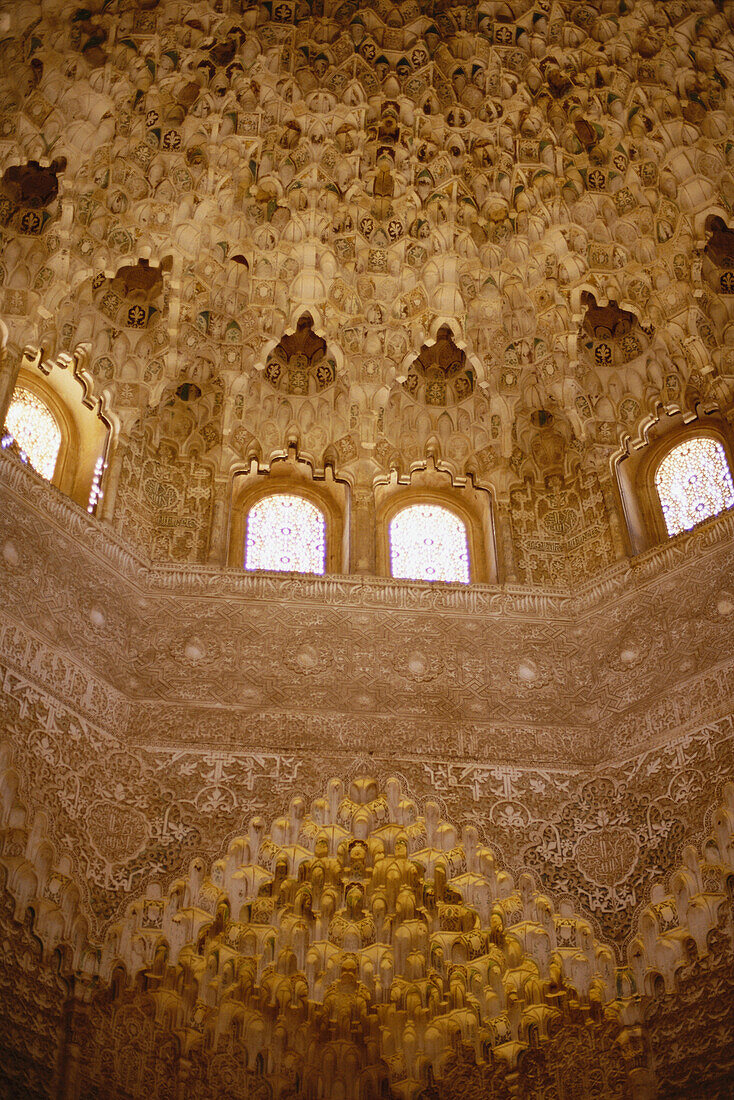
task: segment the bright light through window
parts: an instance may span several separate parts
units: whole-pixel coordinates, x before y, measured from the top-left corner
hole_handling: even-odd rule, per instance
[[[675,535],[734,505],[734,486],[722,444],[711,438],[698,436],[690,439],[672,449],[659,465],[655,480],[669,536]]]
[[[465,524],[451,511],[436,504],[415,504],[407,507],[398,512],[389,525],[392,576],[405,579],[469,583],[469,558]]]
[[[5,422],[5,429],[12,437],[35,471],[48,480],[53,476],[61,442],[61,431],[54,417],[46,404],[34,394],[22,388],[17,388],[14,392]]]
[[[303,497],[287,494],[263,497],[248,511],[245,559],[245,568],[323,574],[325,570],[325,525],[324,516],[317,507]]]
[[[101,488],[101,481],[105,466],[104,460],[101,456],[97,461],[95,465],[92,482],[89,495],[87,511],[91,514],[95,514],[100,499],[102,495]]]

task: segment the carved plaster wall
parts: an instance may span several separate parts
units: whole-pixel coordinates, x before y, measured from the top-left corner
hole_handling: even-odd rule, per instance
[[[681,426],[712,415],[726,440],[732,427],[734,5],[706,0],[484,0],[468,4],[335,0],[166,0],[0,3],[0,422],[20,368],[68,378],[109,430],[101,509],[91,518],[10,456],[0,455],[0,645],[2,770],[0,1095],[9,1097],[384,1100],[730,1097],[732,1089],[732,942],[734,518],[730,512],[632,559],[614,463],[653,440],[667,414]],[[348,576],[247,575],[227,565],[237,482],[264,480],[283,458],[339,487]],[[425,478],[491,503],[495,546],[484,570],[498,585],[431,586],[378,578],[380,494]]]
[[[693,1008],[686,1024],[671,1005],[696,1001],[695,981],[727,1012],[728,938],[710,955],[708,929],[730,936],[720,906],[730,890],[725,817],[712,818],[712,799],[734,769],[734,728],[731,717],[731,517],[723,515],[671,546],[614,569],[586,589],[564,594],[477,586],[464,590],[355,578],[246,577],[240,571],[154,567],[13,459],[4,458],[1,493],[3,726],[7,749],[7,822],[17,821],[9,883],[20,915],[30,906],[45,930],[44,943],[81,976],[90,966],[110,992],[88,993],[77,1047],[90,1053],[77,1070],[89,1093],[112,1073],[118,1088],[164,1096],[176,1074],[200,1096],[216,1096],[234,1072],[241,1093],[268,1086],[278,1095],[316,1096],[325,1072],[336,1091],[359,1070],[362,1094],[448,1096],[451,1088],[508,1089],[507,1096],[539,1096],[559,1074],[583,1071],[586,1093],[649,1096],[671,1037],[695,1028]],[[276,844],[306,849],[287,867],[296,920],[298,890],[314,891],[298,868],[323,827],[336,828],[330,852],[344,907],[365,906],[345,924],[374,920],[375,896],[351,864],[349,831],[377,857],[368,828],[388,828],[390,853],[400,832],[418,864],[427,829],[451,875],[469,873],[479,857],[451,852],[491,850],[494,877],[484,891],[499,905],[513,890],[540,891],[559,912],[583,923],[605,960],[603,1002],[632,998],[614,1026],[593,1015],[589,988],[549,1000],[562,1013],[536,1052],[529,1022],[523,1026],[525,1060],[506,1066],[495,1041],[477,1039],[483,1018],[470,998],[470,1031],[459,1028],[464,1046],[421,1038],[437,1056],[426,1063],[404,1031],[370,1045],[336,1056],[320,1045],[315,1064],[285,1044],[277,1071],[256,1060],[274,1042],[219,1031],[190,1057],[170,1014],[133,975],[159,966],[161,989],[184,990],[154,958],[164,940],[174,952],[182,916],[142,937],[124,929],[150,906],[173,915],[179,879],[215,866],[209,902],[191,900],[190,942],[209,921],[219,936],[219,902],[235,922],[260,893],[263,873],[277,876],[278,855],[255,857],[254,841],[278,805],[286,811]],[[672,903],[660,886],[684,856],[684,845],[713,828],[715,837],[685,894],[671,880]],[[491,910],[457,885],[442,905],[469,905],[468,928],[491,927]],[[318,967],[339,997],[377,1011],[354,978]],[[353,789],[345,834],[341,794],[323,802],[325,764]],[[710,1089],[730,1073],[729,1048],[712,1039]],[[430,860],[420,885],[404,863],[419,909],[439,882]],[[264,892],[263,931],[285,919],[276,886]],[[700,1063],[681,1053],[693,1097],[702,1081]],[[258,975],[279,957],[260,946],[253,955]],[[289,989],[308,962],[298,958],[283,971]],[[434,974],[437,959],[425,947],[421,974]],[[347,904],[351,879],[362,884],[359,904]],[[678,960],[689,966],[704,960],[676,985]],[[240,865],[244,894],[227,878]],[[313,921],[333,920],[315,902]],[[669,1002],[655,1000],[659,974]],[[323,1003],[310,987],[303,1006]],[[113,979],[118,954],[127,975]],[[236,838],[250,835],[248,856]],[[322,1028],[311,1007],[308,1027]],[[195,1003],[216,1005],[199,990]]]
[[[0,281],[6,341],[2,408],[26,346],[44,363],[70,363],[112,427],[104,513],[157,560],[224,562],[229,478],[256,459],[264,470],[292,444],[317,471],[329,465],[363,497],[393,468],[403,475],[432,455],[455,480],[470,476],[504,508],[505,579],[549,586],[592,575],[623,552],[623,522],[609,466],[661,411],[716,409],[727,415],[732,403],[730,248],[732,21],[731,6],[706,0],[588,4],[522,0],[473,4],[250,3],[237,0],[92,5],[78,14],[55,0],[39,11],[31,4],[6,3],[0,107]],[[303,324],[311,334],[312,350],[295,348]]]

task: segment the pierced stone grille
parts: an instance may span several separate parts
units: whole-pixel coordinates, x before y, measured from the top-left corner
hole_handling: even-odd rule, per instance
[[[415,504],[402,509],[390,522],[390,547],[392,574],[397,578],[418,580],[469,583],[470,577],[466,528],[461,519],[448,509],[435,504]]]
[[[675,535],[734,505],[734,486],[722,444],[711,438],[695,437],[673,448],[659,465],[655,480],[669,536]]]
[[[323,574],[325,570],[325,525],[324,516],[315,505],[302,497],[290,494],[278,494],[263,498],[250,509],[247,518],[245,569],[255,569]]]
[[[20,449],[24,453],[33,469],[49,481],[53,476],[61,443],[61,432],[56,420],[46,404],[34,394],[24,388],[16,388],[6,417],[5,428]]]

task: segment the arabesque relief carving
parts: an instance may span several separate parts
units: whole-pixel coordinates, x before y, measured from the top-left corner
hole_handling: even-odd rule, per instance
[[[652,469],[669,443],[708,431],[734,463],[734,4],[709,0],[402,0],[90,0],[85,6],[0,0],[0,428],[19,377],[65,409],[64,472],[45,482],[24,464],[17,439],[0,456],[0,1097],[117,1100],[571,1100],[724,1100],[732,1094],[734,811],[734,516],[729,509],[668,540]],[[483,555],[466,586],[392,579],[384,519],[399,499],[425,492],[462,512]],[[247,507],[273,484],[309,491],[328,511],[327,576],[243,571]],[[98,478],[87,512],[85,479]]]
[[[574,597],[474,585],[464,590],[370,579],[246,576],[239,570],[153,568],[111,534],[12,460],[1,458],[0,550],[3,732],[17,762],[25,799],[46,807],[80,877],[89,919],[99,934],[152,874],[170,881],[196,852],[210,861],[224,835],[235,835],[242,818],[302,789],[315,796],[326,759],[341,775],[368,768],[384,779],[398,771],[416,797],[437,799],[457,824],[473,824],[510,867],[539,873],[553,895],[573,897],[576,908],[592,917],[604,938],[623,948],[651,878],[666,874],[686,839],[701,830],[713,776],[732,774],[731,613],[731,518],[725,516]],[[648,605],[643,621],[637,608],[641,592]]]
[[[732,14],[710,0],[595,4],[518,2],[457,5],[406,3],[162,3],[140,9],[107,5],[77,18],[54,1],[38,20],[31,7],[8,3],[0,91],[0,216],[3,232],[0,296],[7,333],[2,402],[26,348],[46,370],[72,362],[90,400],[107,412],[112,432],[104,513],[158,561],[223,561],[227,480],[255,458],[265,470],[293,444],[317,472],[329,465],[360,494],[371,493],[373,480],[435,458],[455,480],[470,476],[516,515],[504,535],[506,579],[553,587],[591,576],[624,553],[623,517],[611,482],[610,463],[662,413],[731,410],[734,360],[731,354]],[[305,322],[317,344],[290,347]]]
[[[430,801],[422,814],[394,778],[381,790],[374,779],[332,780],[310,806],[297,795],[286,814],[271,823],[259,815],[208,870],[198,857],[164,895],[158,888],[138,897],[122,919],[110,928],[101,950],[89,944],[78,910],[78,892],[67,874],[56,866],[40,818],[28,830],[12,793],[12,773],[6,773],[2,864],[17,916],[29,912],[46,960],[76,972],[74,1000],[66,1005],[68,1054],[61,1069],[90,1094],[115,1088],[137,1095],[175,1096],[176,1079],[199,1097],[217,1096],[224,1084],[238,1097],[390,1096],[431,1098],[461,1087],[464,1095],[545,1096],[550,1085],[583,1077],[588,1096],[601,1086],[608,1097],[652,1096],[670,1068],[654,1060],[667,1020],[668,988],[710,1001],[723,1020],[731,1010],[732,888],[734,881],[734,786],[729,785],[701,854],[688,848],[669,897],[655,886],[625,967],[615,966],[613,954],[566,903],[557,909],[526,874],[515,884],[469,825],[460,834]],[[708,1060],[685,1063],[690,1087],[722,1088],[732,1070],[730,1037],[723,1026],[707,1035]],[[43,985],[59,1006],[61,979]],[[693,1024],[692,1016],[677,1025],[682,1043]]]

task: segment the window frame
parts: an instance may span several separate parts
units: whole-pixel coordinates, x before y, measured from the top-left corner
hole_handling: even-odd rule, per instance
[[[256,475],[257,481],[254,485],[247,475],[235,480],[228,546],[227,562],[230,567],[237,567],[246,574],[277,573],[289,575],[288,571],[272,570],[250,570],[245,567],[246,551],[247,517],[252,507],[267,496],[282,495],[300,496],[318,508],[324,518],[325,528],[325,558],[323,574],[294,572],[299,576],[315,578],[344,572],[344,521],[341,511],[329,497],[326,491],[320,491],[320,483],[308,482],[288,476],[279,476],[265,473]]]
[[[616,461],[616,485],[622,505],[629,548],[632,555],[642,553],[673,538],[677,538],[697,530],[699,524],[674,536],[669,536],[655,479],[657,471],[664,458],[680,444],[696,437],[711,438],[721,445],[734,481],[734,466],[731,430],[717,408],[694,416],[684,417],[680,412],[663,414],[649,424],[641,439],[628,443],[625,453]],[[701,524],[708,522],[717,517],[707,517]]]
[[[378,574],[406,583],[437,584],[455,584],[467,587],[466,581],[424,581],[393,577],[390,547],[390,523],[397,513],[412,504],[432,504],[442,507],[456,515],[463,523],[466,531],[469,560],[469,584],[492,582],[489,573],[489,565],[485,552],[485,543],[481,515],[459,498],[460,489],[432,489],[408,485],[400,487],[379,504],[376,511],[377,531],[377,564]]]
[[[7,432],[15,444],[26,457],[29,465],[33,470],[50,483],[53,483],[54,478],[61,454],[64,433],[58,418],[47,403],[28,387],[16,385],[12,391],[11,398],[5,417],[3,433]],[[15,401],[16,394],[23,395],[23,399],[34,399],[51,421],[57,436],[57,440],[50,474],[44,474],[35,465],[27,445],[24,445],[18,435],[14,434],[8,423]]]
[[[657,483],[657,474],[662,464],[678,447],[696,439],[711,439],[721,446],[729,471],[730,476],[734,482],[734,467],[726,439],[713,429],[707,428],[702,430],[693,430],[669,443],[657,456],[650,470],[651,486],[659,516],[660,530],[664,539],[674,538],[691,532],[707,521],[734,509],[734,505],[715,513],[706,516],[691,527],[682,529],[674,534],[669,533]]]
[[[474,559],[471,534],[472,528],[471,522],[466,515],[462,514],[462,510],[443,500],[426,499],[426,494],[417,495],[411,492],[409,499],[402,499],[397,507],[392,508],[386,516],[384,520],[386,526],[388,566],[392,579],[410,581],[415,583],[446,584],[458,584],[464,587],[474,582]],[[400,513],[412,507],[422,505],[432,506],[442,509],[459,520],[462,524],[465,532],[468,560],[468,577],[466,581],[406,577],[396,577],[392,571],[391,527],[393,522]]]
[[[322,508],[302,493],[282,488],[279,492],[264,493],[251,502],[244,516],[243,549],[243,567],[246,572],[261,572],[300,573],[311,576],[322,576],[326,574],[327,558],[327,520]],[[269,500],[278,499],[283,500],[288,498],[295,500],[300,500],[314,509],[321,521],[323,549],[322,570],[283,569],[275,567],[251,567],[247,565],[248,544],[247,543],[251,514],[258,506]]]
[[[57,395],[51,386],[42,379],[21,368],[14,382],[8,409],[12,403],[13,395],[17,389],[25,390],[34,396],[46,406],[56,422],[61,437],[53,474],[49,479],[43,479],[68,496],[72,496],[76,477],[79,455],[79,433],[73,418],[62,399]]]

